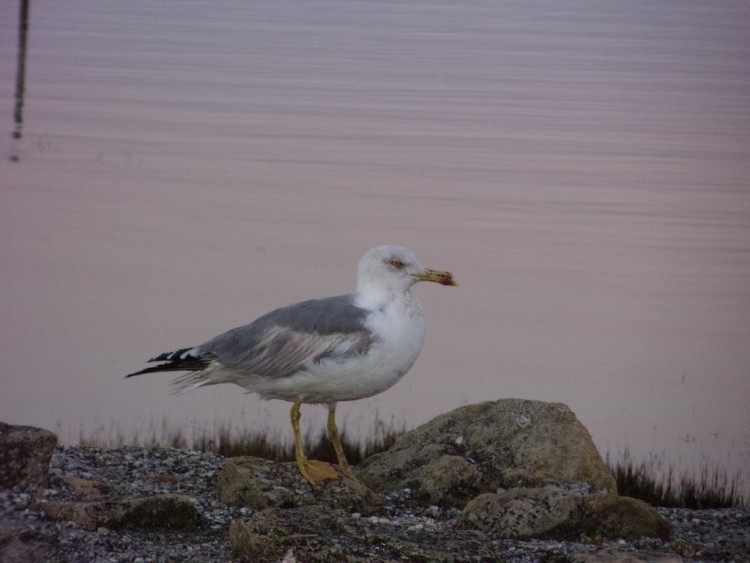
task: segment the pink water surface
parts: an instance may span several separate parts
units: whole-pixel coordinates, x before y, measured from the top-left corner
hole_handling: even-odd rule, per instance
[[[352,290],[357,259],[370,245],[404,243],[430,267],[451,270],[462,285],[458,289],[421,285],[428,316],[427,343],[415,367],[396,387],[374,398],[339,406],[350,432],[369,433],[377,419],[413,427],[459,405],[507,397],[565,402],[587,426],[602,452],[664,455],[671,463],[690,468],[707,460],[734,472],[750,465],[750,40],[750,5],[742,2],[358,2],[105,2],[92,1],[32,3],[22,139],[11,140],[18,13],[2,9],[0,27],[0,105],[5,116],[0,175],[0,350],[3,359],[0,421],[54,428],[67,443],[93,433],[143,433],[164,420],[190,434],[230,419],[234,426],[288,434],[287,403],[261,401],[230,385],[169,397],[168,375],[123,379],[153,354],[197,343],[283,304]],[[308,406],[302,422],[320,427],[325,409]]]

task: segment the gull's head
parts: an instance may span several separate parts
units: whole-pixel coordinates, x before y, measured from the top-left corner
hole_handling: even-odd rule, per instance
[[[418,281],[430,281],[448,286],[458,286],[450,272],[433,270],[424,267],[413,252],[405,247],[390,245],[384,245],[369,249],[359,261],[357,290],[360,292],[376,290],[392,293],[403,293],[407,291]]]

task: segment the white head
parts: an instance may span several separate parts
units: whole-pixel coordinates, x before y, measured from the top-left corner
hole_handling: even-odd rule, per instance
[[[359,261],[358,269],[357,292],[362,293],[395,294],[405,294],[417,281],[430,281],[446,285],[454,286],[458,285],[449,272],[431,270],[424,267],[419,261],[414,253],[405,247],[390,245],[384,245],[369,249]]]

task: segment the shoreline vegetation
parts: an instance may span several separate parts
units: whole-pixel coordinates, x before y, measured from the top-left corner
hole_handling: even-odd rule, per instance
[[[744,485],[739,473],[731,477],[724,469],[704,462],[697,471],[679,470],[661,457],[653,455],[646,461],[637,461],[627,449],[615,459],[607,451],[605,461],[616,480],[619,494],[642,500],[653,506],[672,508],[705,509],[728,508],[739,505],[749,505],[750,499],[743,490]],[[252,456],[281,462],[294,461],[294,446],[278,433],[268,433],[261,430],[234,431],[229,422],[216,422],[212,431],[204,429],[188,438],[181,428],[174,428],[165,419],[159,428],[151,424],[146,438],[139,433],[129,437],[111,425],[108,430],[102,427],[87,435],[81,432],[79,436],[79,445],[84,447],[115,448],[127,446],[150,448],[172,448],[216,453],[225,457]],[[341,444],[350,463],[356,465],[370,456],[389,449],[398,438],[408,430],[403,426],[389,425],[378,419],[369,436],[359,440],[352,439],[344,426],[340,432]],[[335,463],[337,458],[324,430],[317,433],[310,431],[304,437],[307,455],[311,458]]]

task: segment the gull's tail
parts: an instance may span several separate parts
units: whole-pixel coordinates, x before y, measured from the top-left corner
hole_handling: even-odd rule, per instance
[[[202,386],[222,382],[221,380],[212,380],[211,373],[211,364],[216,359],[212,353],[202,354],[194,348],[184,348],[173,352],[164,353],[148,360],[148,362],[163,362],[156,365],[127,375],[126,378],[148,373],[158,372],[181,371],[188,372],[176,378],[172,383],[174,387],[173,393],[185,392]]]
[[[148,360],[148,362],[164,362],[127,375],[125,377],[130,377],[148,373],[172,371],[179,371],[198,372],[203,370],[209,366],[210,359],[200,356],[195,356],[190,353],[194,348],[186,348],[175,351],[161,354]]]

